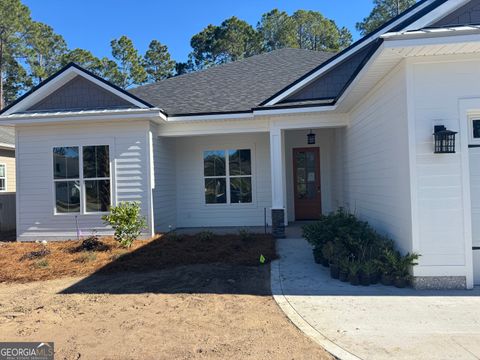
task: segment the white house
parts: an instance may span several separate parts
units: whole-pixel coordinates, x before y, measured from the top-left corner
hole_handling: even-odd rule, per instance
[[[174,228],[213,226],[263,226],[265,208],[275,236],[283,236],[285,226],[296,220],[312,219],[341,207],[347,208],[393,238],[403,252],[414,251],[423,255],[414,271],[416,287],[471,288],[480,282],[480,25],[480,0],[424,0],[337,55],[289,48],[125,91],[72,63],[3,110],[0,119],[3,125],[15,125],[17,169],[17,237],[20,241],[75,238],[77,225],[85,233],[95,230],[101,234],[111,233],[100,218],[111,206],[123,201],[139,201],[148,220],[148,235]],[[455,148],[435,148],[433,132],[442,126],[455,132]]]

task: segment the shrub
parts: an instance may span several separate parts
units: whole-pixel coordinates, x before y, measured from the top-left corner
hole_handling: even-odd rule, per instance
[[[213,240],[213,239],[215,235],[212,231],[205,230],[197,234],[197,237],[202,241],[209,241]]]
[[[313,247],[313,251],[316,262],[321,263],[327,262],[339,266],[341,271],[355,277],[360,273],[375,280],[380,272],[385,278],[410,280],[410,267],[417,265],[418,254],[408,254],[403,256],[395,248],[394,242],[386,236],[379,234],[366,222],[361,221],[351,214],[347,213],[343,208],[336,212],[322,216],[319,221],[303,227],[303,235]]]
[[[94,261],[97,259],[95,252],[85,251],[76,259],[76,262],[83,263]]]
[[[136,240],[141,233],[146,227],[146,221],[145,217],[142,217],[140,213],[141,211],[139,203],[135,202],[122,202],[119,206],[111,208],[111,213],[102,217],[105,223],[111,226],[114,230],[114,236],[121,246],[128,248],[132,245],[133,241]]]
[[[253,235],[251,231],[250,230],[245,228],[246,229],[241,229],[238,231],[239,237],[240,235],[241,240],[246,241],[252,240],[253,239]]]
[[[34,267],[38,269],[47,268],[49,265],[49,263],[47,259],[41,259],[34,263]]]

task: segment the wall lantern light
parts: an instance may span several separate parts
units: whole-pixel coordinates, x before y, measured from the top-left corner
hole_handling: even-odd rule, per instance
[[[435,152],[436,154],[455,153],[455,135],[458,133],[450,130],[447,130],[445,126],[440,125],[434,127],[434,138]]]
[[[307,136],[307,141],[308,145],[315,145],[316,141],[316,136],[312,131],[311,129],[310,132]]]

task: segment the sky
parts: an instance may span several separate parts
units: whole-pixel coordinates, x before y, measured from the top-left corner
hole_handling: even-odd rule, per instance
[[[173,58],[177,61],[186,61],[190,50],[190,38],[209,24],[219,25],[226,18],[236,16],[255,26],[263,13],[275,8],[285,11],[290,14],[299,9],[319,11],[325,16],[336,21],[338,27],[347,26],[357,40],[359,36],[355,29],[355,24],[369,14],[373,6],[372,0],[222,0],[205,0],[201,1],[187,0],[178,1],[165,0],[22,0],[30,8],[32,17],[36,21],[41,21],[53,27],[55,31],[64,37],[70,49],[81,48],[89,50],[97,57],[110,56],[110,41],[123,35],[130,37],[142,55],[151,40],[156,39],[167,46]]]

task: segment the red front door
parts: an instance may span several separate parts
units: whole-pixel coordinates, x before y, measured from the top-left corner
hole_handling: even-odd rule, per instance
[[[319,148],[298,148],[293,150],[294,187],[295,205],[295,216],[296,220],[312,220],[319,219],[322,211],[321,204],[320,162]]]

